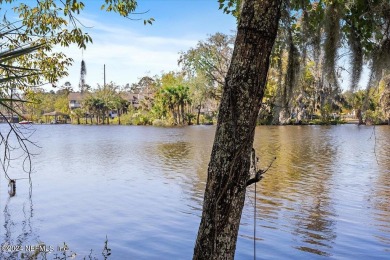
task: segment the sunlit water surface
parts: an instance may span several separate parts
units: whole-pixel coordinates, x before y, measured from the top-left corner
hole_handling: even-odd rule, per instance
[[[7,191],[8,182],[1,173],[1,195],[0,200],[1,216],[0,243],[25,246],[41,243],[51,246],[56,250],[47,257],[52,259],[58,247],[65,242],[71,251],[77,253],[76,260],[91,256],[101,259],[106,237],[112,254],[109,259],[191,259],[201,213],[207,170],[215,129],[211,126],[198,126],[179,128],[170,128],[111,126],[35,125],[35,132],[31,138],[42,148],[30,147],[31,151],[38,154],[33,157],[32,190],[27,179],[17,180],[17,192],[15,197],[9,198]],[[324,258],[345,259],[390,259],[390,126],[371,127],[351,125],[338,126],[304,126],[260,127],[256,128],[255,148],[260,158],[260,168],[266,168],[273,157],[277,158],[263,180],[258,184],[255,202],[254,185],[249,188],[241,222],[235,259],[253,259],[253,244],[254,222],[256,222],[256,259],[320,259]],[[20,159],[12,162],[9,174],[11,178],[23,178],[27,176],[19,168]],[[2,251],[0,255],[1,259],[17,259],[21,254]],[[254,207],[256,203],[256,221],[254,221]]]

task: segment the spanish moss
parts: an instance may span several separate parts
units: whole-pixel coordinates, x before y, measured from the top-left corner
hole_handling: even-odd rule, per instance
[[[361,77],[362,70],[363,66],[363,50],[361,40],[358,32],[355,26],[351,26],[351,32],[349,36],[349,43],[351,51],[350,61],[352,70],[351,73],[351,80],[350,84],[351,84],[350,88],[353,92],[356,89]]]
[[[302,67],[301,69],[304,69],[305,63],[306,65],[307,53],[307,39],[309,35],[308,36],[309,21],[308,10],[307,12],[305,1],[303,0],[300,2],[303,14],[301,21],[301,27],[302,47],[302,57],[301,61]]]
[[[328,5],[326,10],[325,17],[325,26],[324,28],[325,32],[324,53],[325,51],[324,62],[324,70],[326,77],[327,81],[337,87],[338,83],[337,82],[337,76],[335,70],[336,70],[337,52],[339,46],[340,40],[340,15],[341,15],[336,2]]]
[[[289,45],[288,58],[286,73],[284,85],[283,98],[283,104],[285,107],[285,109],[287,109],[289,101],[291,101],[292,95],[293,90],[297,83],[298,76],[300,67],[299,58],[299,52],[297,48],[292,41],[292,37],[290,35],[290,41]]]
[[[382,74],[384,69],[388,69],[390,66],[390,39],[386,39],[384,40],[383,40],[375,51],[374,50],[372,54],[371,69],[371,73],[367,88],[368,89],[378,84],[381,79],[383,75]]]

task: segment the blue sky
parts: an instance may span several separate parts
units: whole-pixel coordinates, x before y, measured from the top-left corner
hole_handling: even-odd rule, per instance
[[[149,11],[145,14],[132,16],[132,18],[146,18],[153,17],[155,20],[154,24],[145,26],[142,21],[129,20],[114,13],[109,13],[100,10],[100,6],[103,1],[90,1],[84,1],[86,6],[85,10],[78,17],[84,25],[93,28],[83,28],[93,37],[93,44],[88,45],[86,50],[82,51],[74,46],[61,50],[74,59],[74,65],[68,69],[69,75],[57,84],[61,86],[68,80],[77,91],[80,74],[80,64],[83,57],[87,67],[86,83],[95,88],[98,84],[103,84],[103,66],[106,65],[106,81],[122,85],[136,83],[140,77],[147,75],[151,76],[178,69],[177,62],[180,51],[185,51],[195,46],[199,40],[205,40],[208,36],[217,32],[232,34],[236,27],[235,18],[218,10],[218,0],[139,0],[138,12]]]
[[[60,80],[56,85],[61,86],[68,80],[77,92],[80,76],[80,66],[82,57],[86,63],[87,68],[86,83],[96,89],[98,83],[103,85],[103,68],[106,64],[106,82],[112,82],[121,86],[138,82],[140,78],[146,75],[152,76],[173,70],[179,70],[177,63],[180,51],[185,51],[192,47],[195,47],[198,41],[205,40],[208,36],[218,32],[233,34],[236,29],[236,21],[233,16],[225,14],[218,8],[218,0],[139,0],[137,12],[148,12],[141,15],[132,15],[133,19],[142,19],[138,21],[121,17],[115,13],[109,13],[99,9],[104,0],[84,0],[85,8],[77,17],[86,27],[82,29],[93,37],[93,44],[88,44],[87,49],[83,51],[74,46],[56,49],[74,59],[73,65],[68,70],[69,76]],[[340,80],[342,88],[349,89],[349,75],[344,71]],[[359,85],[365,87],[368,80],[366,68]],[[153,25],[144,25],[142,20],[152,17],[156,20]],[[348,59],[341,60],[341,65],[348,67]],[[45,89],[50,90],[52,85],[46,85]],[[36,0],[28,0],[34,4]]]

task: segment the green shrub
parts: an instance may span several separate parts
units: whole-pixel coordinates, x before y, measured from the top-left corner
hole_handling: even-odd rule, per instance
[[[375,111],[371,110],[367,110],[365,113],[364,118],[363,118],[365,123],[369,125],[375,124],[380,124],[381,122],[382,115],[381,111],[377,110]]]
[[[165,127],[172,126],[172,122],[171,124],[169,121],[161,119],[154,119],[152,123],[153,126],[161,127]]]

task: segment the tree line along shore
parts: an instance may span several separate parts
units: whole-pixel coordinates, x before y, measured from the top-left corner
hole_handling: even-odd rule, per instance
[[[92,87],[86,83],[87,62],[82,60],[79,85],[75,86],[68,82],[56,89],[47,90],[36,88],[23,93],[21,98],[31,102],[20,104],[21,119],[39,123],[58,122],[70,122],[74,124],[111,124],[167,126],[216,123],[218,109],[225,79],[233,51],[235,36],[217,33],[178,55],[178,64],[182,66],[180,71],[173,71],[153,76],[145,75],[136,83],[120,86],[112,82]],[[309,59],[311,53],[307,51],[305,60],[302,56],[292,57],[289,48],[276,45],[273,52],[264,95],[256,124],[263,125],[309,124],[338,124],[343,123],[374,124],[390,124],[390,78],[385,70],[382,78],[363,90],[354,85],[343,91],[339,85],[324,82],[324,64],[321,60]],[[292,59],[300,62],[300,70],[294,69]],[[58,116],[48,114],[56,111]],[[358,84],[355,80],[352,84]]]

